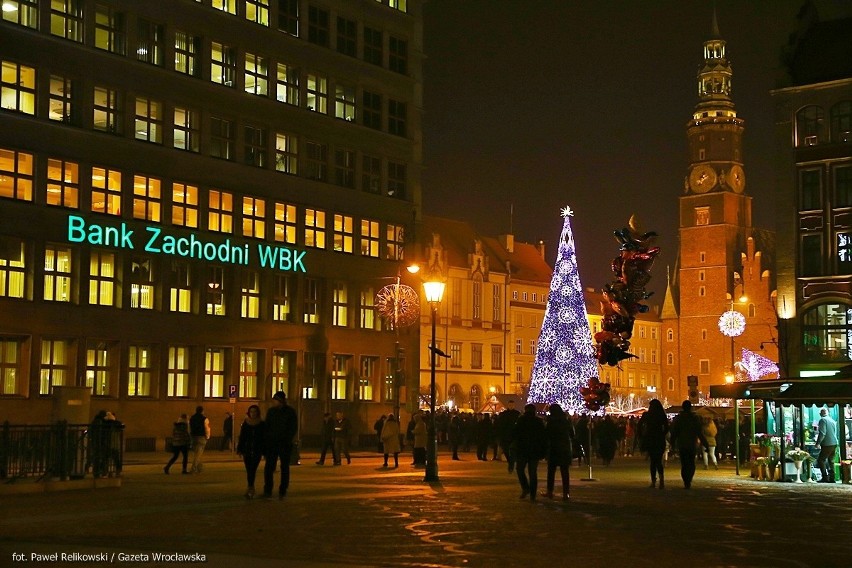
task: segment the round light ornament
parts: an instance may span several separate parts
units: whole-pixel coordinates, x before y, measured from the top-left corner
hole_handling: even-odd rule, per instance
[[[727,337],[736,337],[742,334],[744,331],[746,323],[745,317],[739,312],[734,310],[730,310],[723,313],[719,319],[718,324],[721,333]]]

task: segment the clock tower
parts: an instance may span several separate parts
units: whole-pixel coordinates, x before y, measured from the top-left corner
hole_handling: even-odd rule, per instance
[[[746,194],[746,180],[742,151],[744,120],[738,117],[732,97],[733,75],[725,41],[720,35],[714,9],[710,37],[703,43],[703,60],[697,72],[697,103],[686,127],[689,154],[683,192],[679,200],[679,246],[677,271],[672,275],[663,308],[663,372],[675,403],[701,392],[707,396],[709,385],[724,383],[726,376],[733,372],[743,346],[769,358],[771,354],[757,346],[770,344],[774,336],[774,312],[771,301],[773,287],[768,270],[764,270],[766,247],[773,249],[771,233],[752,229],[752,197]],[[746,318],[746,331],[734,341],[722,334],[719,327],[720,316],[731,309],[739,312]]]

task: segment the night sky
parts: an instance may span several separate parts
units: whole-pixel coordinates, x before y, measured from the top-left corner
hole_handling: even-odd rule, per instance
[[[547,243],[546,262],[553,264],[562,223],[559,210],[567,204],[576,212],[572,222],[583,286],[599,289],[613,278],[609,266],[619,247],[611,232],[625,225],[634,212],[647,230],[657,230],[663,252],[656,262],[648,289],[656,292],[650,303],[662,303],[668,265],[673,265],[677,248],[677,205],[688,163],[685,125],[697,102],[696,73],[703,60],[703,42],[710,37],[713,2],[694,0],[541,0],[536,2],[500,0],[430,0],[424,4],[424,153],[423,194],[424,214],[467,220],[485,236],[510,232],[510,206],[514,204],[512,231],[518,241]],[[797,26],[796,16],[804,0],[716,0],[718,23],[733,70],[733,98],[739,116],[745,120],[744,157],[748,195],[753,196],[754,226],[774,230],[772,153],[774,146],[770,90],[778,85],[781,49]],[[822,20],[851,14],[852,3],[847,0],[816,0]]]

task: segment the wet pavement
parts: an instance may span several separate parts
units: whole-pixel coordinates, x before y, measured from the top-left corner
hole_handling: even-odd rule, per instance
[[[729,463],[716,471],[699,469],[692,489],[683,490],[677,461],[668,464],[666,490],[650,489],[646,463],[641,457],[619,458],[609,467],[594,465],[590,482],[588,467],[571,467],[570,501],[539,499],[536,503],[521,499],[517,477],[508,473],[505,462],[477,462],[472,452],[456,462],[441,454],[439,483],[423,483],[424,470],[410,467],[410,455],[401,455],[399,469],[383,469],[381,456],[369,453],[354,454],[352,465],[315,466],[316,454],[303,455],[302,465],[291,468],[291,488],[285,500],[244,499],[245,485],[242,463],[228,454],[208,451],[205,470],[199,475],[162,474],[167,454],[128,454],[121,487],[3,496],[0,511],[0,566],[102,566],[120,564],[150,567],[189,564],[214,567],[331,566],[447,567],[466,566],[701,567],[852,567],[852,485],[800,484],[752,480],[744,470],[739,478]],[[539,489],[543,490],[545,467],[539,468]],[[171,555],[157,560],[155,553]]]

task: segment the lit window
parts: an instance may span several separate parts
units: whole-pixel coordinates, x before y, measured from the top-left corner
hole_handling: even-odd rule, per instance
[[[153,263],[152,259],[148,257],[134,257],[131,262],[131,272],[130,277],[131,287],[130,306],[134,309],[154,309],[154,305],[155,295]]]
[[[74,102],[74,88],[72,80],[68,78],[51,74],[50,79],[50,98],[48,118],[51,120],[68,124],[77,124]]]
[[[228,87],[235,87],[235,81],[237,68],[236,63],[235,48],[216,42],[211,42],[211,81]]]
[[[320,323],[320,294],[319,283],[317,279],[307,278],[304,282],[303,315],[303,323],[317,324]]]
[[[245,16],[247,20],[265,26],[269,26],[269,0],[245,0]]]
[[[388,224],[386,234],[387,239],[386,246],[386,260],[402,260],[404,257],[404,227],[400,225]]]
[[[36,80],[34,68],[21,65],[4,59],[0,64],[2,71],[0,75],[0,105],[3,109],[15,111],[31,115],[35,115],[35,84]]]
[[[38,0],[3,0],[2,19],[5,21],[35,29],[38,29]]]
[[[332,313],[333,317],[332,324],[339,327],[348,327],[348,288],[345,282],[336,281],[334,285],[332,303]]]
[[[226,316],[226,300],[224,282],[224,268],[212,266],[207,269],[207,278],[205,283],[206,301],[205,300],[206,311],[207,315]]]
[[[162,140],[163,119],[161,102],[143,98],[136,98],[135,111],[135,120],[134,135],[135,139],[161,144]]]
[[[277,69],[276,80],[277,84],[276,91],[276,99],[280,102],[292,105],[299,106],[299,71],[293,66],[281,63],[277,63]]]
[[[196,77],[200,76],[200,66],[199,55],[201,48],[200,38],[181,31],[177,31],[175,35],[175,70],[179,72],[187,75]]]
[[[116,293],[117,282],[115,274],[115,258],[114,253],[95,250],[92,250],[90,254],[89,281],[89,305],[115,306]]]
[[[124,55],[126,48],[126,40],[125,17],[123,13],[115,11],[112,7],[99,4],[95,6],[95,39],[94,43],[96,48],[111,52],[120,55]]]
[[[73,41],[82,42],[84,25],[83,21],[82,2],[79,0],[51,0],[50,5],[50,28],[51,34],[60,37]],[[3,5],[4,11],[6,7],[5,1]]]
[[[71,302],[72,260],[72,254],[69,248],[46,245],[45,250],[44,281],[44,301]]]
[[[233,194],[217,190],[209,190],[208,217],[208,230],[217,232],[228,233],[233,233]]]
[[[169,311],[177,313],[190,313],[192,304],[192,286],[190,265],[183,261],[172,261],[170,264],[171,267],[169,295]]]
[[[188,397],[190,393],[189,388],[191,360],[189,347],[181,346],[170,346],[168,352],[167,385],[167,397]]]
[[[379,258],[379,251],[380,227],[379,222],[367,219],[361,219],[361,238],[360,245],[361,255],[375,258]]]
[[[97,396],[109,396],[111,392],[111,371],[112,367],[109,346],[103,342],[99,342],[87,347],[86,355],[85,386],[92,389],[92,395]]]
[[[371,287],[367,287],[361,290],[360,299],[360,325],[361,329],[379,330],[379,321],[376,316],[375,295],[375,290]]]
[[[324,249],[325,247],[326,224],[324,211],[312,209],[305,209],[305,238],[304,242],[305,246],[310,247]]]
[[[159,179],[145,176],[135,175],[134,182],[133,218],[146,220],[156,222],[160,222],[161,218],[161,183]]]
[[[19,152],[12,150],[0,149],[0,197],[26,201],[33,201],[33,154]]]
[[[187,109],[188,108],[175,107],[174,111],[173,132],[173,147],[179,149],[194,152],[199,152],[200,146],[200,123],[198,111]]]
[[[298,151],[297,138],[291,135],[282,133],[276,133],[276,162],[275,166],[277,171],[292,175],[298,175]]]
[[[153,368],[153,360],[151,347],[146,345],[130,345],[128,349],[128,388],[127,395],[130,397],[146,397],[151,395],[151,387]]]
[[[291,370],[294,367],[295,353],[284,351],[274,351],[272,364],[271,385],[270,397],[280,390],[285,393],[289,393]]]
[[[243,197],[242,215],[243,235],[248,237],[252,237],[261,239],[265,238],[265,201],[261,199],[249,197]]]
[[[328,98],[327,79],[320,75],[309,73],[307,77],[306,107],[310,110],[322,114],[327,114],[327,102]]]
[[[233,15],[237,15],[237,0],[212,0],[211,5],[213,8]]]
[[[379,357],[362,356],[360,366],[358,400],[373,401],[374,399],[375,384],[377,379],[377,373]]]
[[[223,398],[225,394],[224,382],[225,374],[225,350],[220,348],[207,348],[205,355],[204,380],[204,398]]]
[[[181,183],[173,182],[172,199],[172,224],[179,226],[183,226],[193,228],[198,228],[198,187]]]
[[[297,213],[296,206],[291,204],[275,202],[274,239],[277,242],[282,242],[295,245],[297,236],[297,221],[296,217]]]
[[[39,395],[52,395],[52,387],[68,385],[71,369],[70,363],[73,357],[71,341],[61,340],[41,340],[41,353],[39,369],[40,376],[39,385]]]
[[[351,375],[352,355],[347,355],[333,354],[333,368],[331,380],[331,400],[346,400],[348,391],[348,380]]]
[[[348,121],[354,121],[356,114],[355,87],[337,84],[335,86],[335,118],[342,119]]]
[[[250,53],[246,53],[245,58],[245,81],[244,90],[248,93],[265,97],[268,93],[268,67],[266,58]]]
[[[333,245],[335,251],[349,253],[353,253],[353,242],[354,236],[353,217],[339,214],[335,214],[334,219],[333,236],[334,240]]]
[[[164,30],[162,25],[153,23],[145,20],[139,20],[138,27],[137,48],[136,50],[137,60],[154,65],[163,66],[164,61],[163,57],[164,49]]]
[[[257,398],[260,367],[260,352],[251,350],[240,350],[240,357],[239,398]]]
[[[259,275],[256,271],[248,270],[244,270],[241,276],[242,281],[241,286],[241,317],[248,319],[258,319],[260,316],[260,279]]]
[[[121,134],[120,107],[118,101],[118,95],[116,90],[103,87],[94,87],[93,115],[93,129],[114,134]]]
[[[276,275],[274,295],[272,299],[273,317],[273,321],[289,322],[293,321],[292,305],[293,299],[292,300],[293,288],[292,277],[288,275]]]
[[[0,297],[13,298],[24,298],[26,287],[26,260],[24,242],[12,237],[0,237],[0,244],[5,252],[0,257]]]

